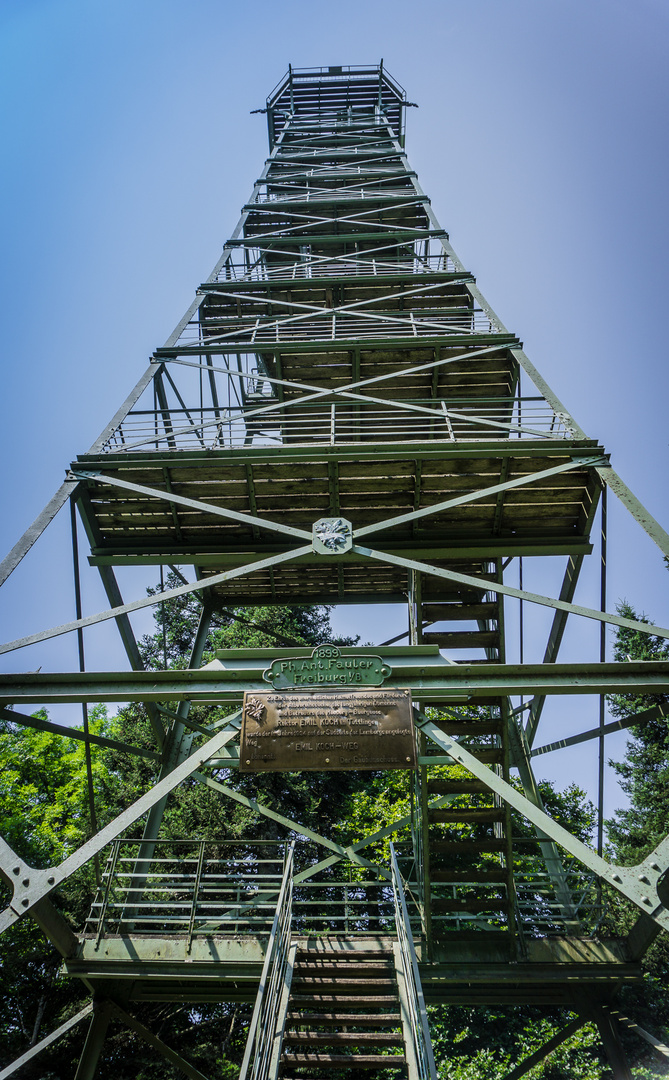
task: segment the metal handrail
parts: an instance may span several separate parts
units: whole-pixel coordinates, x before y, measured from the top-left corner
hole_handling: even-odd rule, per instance
[[[426,1009],[408,912],[405,898],[403,881],[399,869],[393,843],[390,842],[390,854],[396,927],[406,991],[406,1003],[409,1015],[409,1027],[419,1080],[436,1080],[437,1075],[430,1035]]]
[[[293,879],[293,862],[295,843],[294,839],[288,849],[280,893],[268,944],[239,1078],[239,1080],[268,1080],[275,1034],[279,1020],[279,1012],[291,938]]]

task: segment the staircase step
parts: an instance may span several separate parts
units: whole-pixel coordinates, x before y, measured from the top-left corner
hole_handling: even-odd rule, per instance
[[[432,840],[430,837],[429,848],[431,854],[473,854],[502,852],[506,851],[507,843],[506,839],[466,840],[449,841],[439,840]]]
[[[396,994],[396,983],[390,981],[372,980],[344,982],[340,979],[322,979],[315,976],[303,978],[293,976],[292,985],[298,991],[307,991],[328,993],[359,994],[366,989],[373,994]]]
[[[439,600],[432,600],[422,603],[422,611],[423,619],[434,621],[440,617],[440,613],[443,609],[445,605],[451,603],[461,605],[476,604],[481,602],[481,598],[485,589],[482,587],[480,591],[471,587],[446,591],[440,595]]]
[[[506,898],[474,899],[447,900],[439,898],[434,898],[431,905],[433,912],[438,914],[463,912],[472,913],[495,912],[506,911],[509,905]]]
[[[300,995],[291,993],[291,1005],[300,1007],[324,1005],[337,1006],[343,1004],[338,994],[325,993],[307,994]],[[396,992],[391,995],[368,995],[362,996],[346,995],[346,1004],[351,1006],[388,1007],[397,1005],[398,998]]]
[[[359,1014],[340,1012],[323,1013],[302,1011],[294,1011],[287,1014],[286,1021],[287,1025],[296,1025],[302,1023],[316,1024],[324,1026],[344,1024],[349,1026],[364,1027],[381,1027],[385,1025],[396,1025],[400,1023],[401,1017],[399,1012],[393,1013]]]
[[[357,949],[332,948],[328,949],[315,947],[298,947],[295,957],[299,960],[304,958],[309,959],[348,960],[356,962],[362,959],[393,961],[394,955],[392,949]]]
[[[434,721],[435,725],[445,732],[454,736],[470,736],[496,734],[501,733],[503,725],[501,720],[462,721],[452,720],[447,717],[442,717]]]
[[[454,870],[449,868],[441,869],[430,866],[430,879],[432,883],[467,883],[473,886],[479,883],[491,883],[502,884],[507,882],[508,875],[501,866],[498,870],[482,870],[477,868],[469,871],[461,870]]]
[[[480,619],[496,619],[499,614],[499,605],[495,602],[477,603],[430,604],[422,606],[422,613],[425,627],[425,619],[430,624],[445,621],[460,621],[467,620],[476,621]]]
[[[505,821],[505,811],[495,808],[481,808],[469,809],[464,808],[452,810],[445,810],[437,809],[428,811],[430,823],[452,823],[457,824],[474,823],[485,824]]]
[[[442,648],[449,648],[454,649],[479,647],[480,648],[498,646],[500,641],[499,631],[495,630],[487,631],[436,632],[423,634],[423,644],[435,644]]]
[[[377,963],[372,961],[357,963],[350,961],[343,961],[312,959],[305,959],[298,957],[294,966],[295,972],[301,972],[313,974],[324,973],[335,975],[340,974],[354,975],[359,973],[365,976],[377,976],[394,971],[394,965],[385,961]]]
[[[397,1046],[403,1046],[403,1039],[401,1035],[389,1032],[335,1032],[327,1033],[311,1030],[303,1031],[289,1031],[284,1034],[284,1044],[300,1044],[308,1042],[314,1045],[325,1045],[329,1046],[342,1045],[357,1045],[362,1043],[381,1044]]]
[[[316,1067],[355,1068],[376,1068],[405,1066],[407,1063],[405,1055],[366,1054],[354,1055],[344,1054],[344,1055],[321,1053],[287,1053],[282,1056],[282,1065],[293,1065],[297,1067],[311,1065]]]
[[[490,792],[490,790],[483,782],[478,780],[458,779],[449,780],[443,779],[436,779],[432,780],[428,780],[427,789],[428,796],[453,794],[454,795],[476,794]]]

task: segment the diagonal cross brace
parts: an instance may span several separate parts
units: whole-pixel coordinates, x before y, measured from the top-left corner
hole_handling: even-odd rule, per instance
[[[545,834],[647,914],[663,929],[669,930],[669,909],[665,907],[658,893],[657,884],[669,867],[669,835],[665,838],[645,860],[633,867],[624,867],[609,863],[571,834],[490,769],[481,763],[460,744],[445,734],[430,720],[416,719],[417,726],[456,763],[462,765]]]
[[[311,542],[309,545],[263,559],[172,589],[77,620],[0,645],[0,654],[7,653],[41,641],[50,639],[81,628],[97,624],[137,610],[156,605],[173,598],[206,589],[218,584],[262,570],[313,553],[313,548]]]
[[[13,886],[13,895],[9,906],[0,918],[0,932],[31,910],[59,884],[87,862],[140,817],[220,750],[239,733],[236,725],[232,730],[225,728],[218,732],[187,759],[79,848],[59,865],[46,869],[38,869],[30,866],[17,856],[5,841],[0,837],[0,869]]]
[[[79,479],[91,479],[97,482],[172,503],[192,509],[200,510],[205,513],[241,523],[261,527],[299,539],[311,540],[312,534],[304,530],[232,510],[209,503],[184,497],[165,489],[149,487],[97,472],[90,471],[78,472],[74,474]]]
[[[652,634],[669,639],[669,629],[630,619],[614,614],[570,603],[512,587],[493,580],[462,574],[396,555],[363,547],[354,543],[350,551],[380,561],[400,566],[432,576],[440,577],[484,591],[511,596],[515,598],[603,622],[635,630],[647,634]]]
[[[55,1042],[90,1014],[93,1009],[93,1003],[89,1002],[82,1010],[69,1019],[10,1064],[0,1071],[0,1080],[6,1080],[31,1060]]]

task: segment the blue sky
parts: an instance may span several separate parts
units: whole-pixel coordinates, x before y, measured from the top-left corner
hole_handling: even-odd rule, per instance
[[[669,10],[663,0],[589,0],[479,0],[474,4],[427,0],[341,0],[335,7],[292,0],[244,5],[211,0],[124,0],[5,0],[0,7],[2,246],[0,301],[3,306],[4,417],[0,435],[5,466],[0,548],[8,550],[60,483],[69,461],[88,448],[140,374],[151,351],[168,336],[232,230],[267,151],[264,117],[252,115],[291,62],[296,66],[383,61],[420,107],[408,112],[408,154],[458,252],[505,323],[522,338],[530,357],[588,433],[602,440],[619,472],[665,526],[668,464],[665,298],[668,292],[667,121]],[[3,640],[73,618],[66,522],[58,521],[3,591],[1,618]],[[651,545],[613,507],[611,525],[609,590],[612,603],[624,596],[666,626],[669,579]],[[75,643],[68,638],[26,651],[3,665],[8,670],[75,666]],[[111,635],[100,628],[88,637],[89,665],[95,669],[124,665]],[[596,655],[596,628],[574,632],[572,656]],[[107,606],[92,576],[84,585],[87,612]],[[142,594],[145,583],[139,573],[123,581],[128,600]],[[366,638],[380,640],[376,625],[357,615],[356,624]],[[595,575],[577,597],[584,603],[597,603]],[[526,586],[547,592],[552,583],[526,572]],[[574,728],[597,722],[574,710]]]

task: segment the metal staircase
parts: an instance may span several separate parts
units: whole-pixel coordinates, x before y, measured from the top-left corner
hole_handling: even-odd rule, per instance
[[[406,1077],[408,1073],[393,949],[364,950],[356,948],[352,940],[344,938],[333,948],[324,949],[298,945],[296,954],[281,1057],[281,1075],[287,1080],[298,1080],[306,1076],[313,1077],[331,1069],[372,1070],[384,1077]]]
[[[80,514],[109,608],[4,644],[4,654],[115,619],[131,671],[19,671],[0,676],[6,720],[41,728],[31,706],[132,702],[146,707],[155,748],[116,742],[114,750],[156,761],[154,786],[55,868],[37,870],[0,842],[0,873],[13,890],[3,926],[32,914],[62,954],[67,970],[103,1001],[183,1003],[252,1002],[260,985],[241,1080],[313,1075],[311,1052],[337,1058],[356,1047],[356,1071],[371,1053],[413,1078],[433,1078],[420,978],[431,1004],[536,1005],[576,1010],[594,991],[599,1001],[642,977],[637,961],[669,917],[657,886],[668,859],[664,848],[636,868],[614,867],[544,813],[530,757],[577,741],[604,737],[604,726],[531,749],[547,695],[662,694],[669,684],[664,662],[558,662],[567,616],[657,629],[572,602],[607,484],[666,554],[665,534],[614,473],[600,445],[581,431],[493,310],[451,246],[404,152],[405,92],[381,65],[290,70],[266,101],[270,153],[235,230],[193,303],[94,445],[71,463],[66,482],[0,568],[4,581],[67,500],[73,505],[76,613],[82,613],[75,508]],[[278,658],[308,659],[312,646],[226,649],[202,669],[211,618],[231,609],[281,605],[389,605],[388,640],[354,649],[359,657],[375,654],[390,670],[383,689],[413,695],[418,764],[397,817],[371,835],[322,835],[318,821],[295,820],[236,775],[243,696],[269,690],[264,674]],[[160,825],[169,793],[185,782],[202,785],[272,823],[266,847],[252,851],[252,841],[166,840]],[[186,669],[144,670],[130,616],[177,596],[200,597],[203,609]],[[112,845],[85,932],[77,938],[48,900],[52,890]],[[531,664],[507,645],[512,605],[532,602],[550,614],[545,648]],[[626,941],[596,939],[603,883],[634,903],[642,916]],[[179,587],[125,602],[116,573],[178,567]],[[523,590],[517,559],[566,561],[561,585],[550,596]],[[276,843],[279,835],[305,837],[319,849],[293,876]],[[81,1061],[86,1076],[94,1075],[110,1013],[95,1014]],[[391,833],[396,836],[411,905],[378,853]],[[324,551],[317,530],[326,517],[346,527],[343,547]],[[90,746],[110,744],[87,729],[76,734]],[[405,1050],[397,1043],[396,994]],[[602,1025],[609,1056],[619,1053]],[[74,728],[47,723],[70,738]],[[209,705],[224,714],[209,722]]]
[[[383,932],[365,936],[344,933],[304,935],[312,928],[302,917],[298,934],[295,930],[294,842],[288,852],[239,1080],[310,1080],[336,1072],[338,1077],[354,1080],[362,1069],[388,1080],[437,1080],[426,1011],[405,895],[405,886],[392,843],[390,872],[382,888],[392,895],[392,914],[385,916]],[[317,914],[310,922],[320,927]]]

